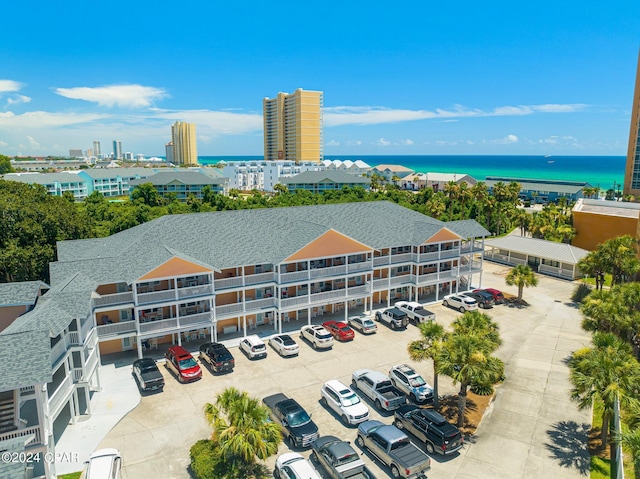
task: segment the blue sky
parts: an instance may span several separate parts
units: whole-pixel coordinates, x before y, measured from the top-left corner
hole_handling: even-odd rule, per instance
[[[486,2],[378,2],[305,2],[133,1],[44,3],[29,0],[3,5],[3,33],[0,39],[0,152],[9,155],[67,155],[70,148],[90,148],[93,140],[100,140],[103,152],[110,152],[112,139],[121,139],[124,151],[164,156],[164,145],[170,138],[170,125],[178,119],[197,123],[199,155],[262,155],[262,99],[299,88],[324,91],[325,155],[500,154],[625,155],[640,37],[640,2],[628,0],[613,2]]]

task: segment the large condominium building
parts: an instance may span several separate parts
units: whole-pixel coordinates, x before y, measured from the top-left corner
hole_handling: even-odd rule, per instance
[[[99,141],[95,140],[93,142],[93,155],[99,158],[101,155],[101,146]]]
[[[640,53],[639,53],[634,93],[631,116],[631,121],[628,148],[625,172],[623,193],[636,196],[640,196]]]
[[[185,165],[196,166],[198,157],[197,153],[196,134],[196,125],[180,121],[177,121],[172,127],[173,160],[176,164]]]
[[[319,91],[306,91],[298,88],[293,94],[279,93],[276,98],[263,100],[264,141],[264,159],[268,161],[283,160],[299,162],[313,162],[320,163],[323,159],[323,93]]]
[[[268,192],[273,192],[276,184],[281,183],[283,178],[293,176],[306,171],[319,171],[324,169],[324,165],[313,162],[306,162],[296,163],[292,161],[239,161],[225,162],[222,171],[223,176],[229,179],[228,189],[238,189],[242,191],[250,191],[254,189],[260,190]]]
[[[114,140],[113,143],[113,151],[114,159],[116,160],[120,160],[123,158],[122,151],[122,144],[120,140]]]

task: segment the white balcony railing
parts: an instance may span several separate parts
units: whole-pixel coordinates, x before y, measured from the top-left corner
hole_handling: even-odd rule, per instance
[[[79,335],[77,331],[71,331],[67,333],[67,338],[70,345],[79,345],[80,343],[80,339]]]
[[[76,383],[81,381],[83,376],[83,369],[81,368],[73,368],[72,373],[73,377],[73,381]]]
[[[463,253],[467,253],[473,251],[482,251],[483,247],[482,242],[475,241],[472,243],[464,244],[461,248],[461,252]]]
[[[438,282],[438,274],[436,271],[435,273],[431,273],[420,275],[418,277],[418,284],[420,285],[433,283],[434,284]]]
[[[551,275],[573,280],[574,278],[574,273],[572,269],[553,267],[548,265],[540,264],[538,266],[538,272]]]
[[[348,295],[364,295],[369,293],[367,285],[361,285],[359,286],[348,287]]]
[[[232,304],[217,306],[215,310],[217,316],[227,315],[228,314],[238,312],[243,312],[243,303],[234,303]]]
[[[342,275],[346,274],[346,265],[340,266],[328,267],[324,268],[312,269],[310,271],[310,277],[313,278]]]
[[[299,272],[282,273],[280,276],[280,283],[289,283],[294,282],[303,281],[309,278],[309,271],[297,271]]]
[[[390,285],[392,286],[400,284],[406,284],[412,282],[413,278],[413,275],[408,274],[406,275],[399,276],[393,277],[391,277],[390,281]]]
[[[384,265],[389,264],[389,256],[383,256],[379,257],[374,257],[373,260],[373,265],[376,266]]]
[[[389,283],[389,279],[387,278],[383,278],[381,279],[377,279],[373,281],[373,286],[375,291],[388,288]]]
[[[133,303],[133,292],[122,292],[124,293],[119,293],[104,295],[102,295],[93,299],[93,303],[95,308],[114,305],[120,304]]]
[[[82,379],[87,382],[95,370],[98,362],[98,358],[97,349],[94,348],[92,351],[83,367],[83,375]]]
[[[317,293],[310,295],[310,302],[314,303],[326,301],[331,299],[340,298],[346,298],[346,294],[347,290],[342,288],[341,290],[325,292]]]
[[[73,391],[72,380],[71,376],[66,376],[65,378],[49,398],[49,405],[50,415],[54,418],[62,408],[66,402],[69,398],[72,391]]]
[[[80,330],[81,334],[81,338],[84,344],[86,342],[89,336],[90,332],[93,327],[93,319],[89,318],[91,319],[85,319],[85,321],[81,326]]]
[[[419,259],[420,263],[427,263],[435,261],[439,259],[439,253],[437,252],[425,252],[427,253],[422,253],[419,255]]]
[[[168,301],[175,300],[176,296],[176,290],[165,290],[161,291],[146,293],[141,293],[137,295],[138,304],[145,304],[164,301]]]
[[[53,365],[65,354],[67,350],[67,345],[63,336],[51,349],[51,364]]]
[[[390,262],[393,264],[402,263],[412,261],[413,257],[413,253],[406,253],[402,254],[390,255]]]
[[[147,333],[165,330],[173,329],[177,327],[177,318],[172,318],[170,319],[152,321],[140,324],[140,331],[142,334]]]
[[[41,426],[33,426],[27,428],[19,429],[4,433],[0,434],[0,443],[10,439],[23,438],[33,435],[34,437],[28,442],[26,444],[27,447],[35,445],[42,444],[41,433]]]
[[[213,295],[213,289],[212,285],[208,284],[203,285],[195,286],[194,287],[180,288],[178,290],[178,296],[180,299],[185,298],[201,296],[208,295]]]
[[[131,333],[136,331],[136,324],[134,320],[128,320],[130,321],[125,321],[98,326],[97,329],[98,338],[103,338],[111,336],[116,336],[122,334]]]
[[[366,262],[348,264],[348,273],[358,272],[363,271],[367,271],[372,269],[372,263],[368,261]]]
[[[190,315],[184,316],[179,317],[180,327],[186,326],[190,326],[191,325],[208,323],[212,322],[212,311]]]
[[[215,289],[220,290],[237,287],[242,286],[243,282],[243,278],[240,276],[238,277],[233,277],[221,279],[217,279],[214,281]]]
[[[245,306],[246,311],[262,309],[276,306],[276,298],[268,298],[246,301]]]
[[[309,303],[309,296],[307,295],[301,295],[303,296],[299,296],[291,298],[282,299],[280,305],[281,303],[281,308],[287,308],[293,306],[307,304]]]
[[[250,285],[263,283],[274,282],[275,280],[275,272],[266,272],[268,273],[263,273],[245,276],[245,285]]]
[[[460,249],[458,248],[452,248],[454,249],[444,250],[440,252],[440,258],[442,259],[456,257],[460,256]]]

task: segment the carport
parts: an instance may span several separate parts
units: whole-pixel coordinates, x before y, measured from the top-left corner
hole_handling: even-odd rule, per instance
[[[539,239],[510,235],[505,237],[488,239],[484,241],[485,248],[484,259],[510,265],[529,265],[536,272],[565,279],[572,280],[584,276],[578,267],[578,262],[587,255],[589,251],[566,244]]]

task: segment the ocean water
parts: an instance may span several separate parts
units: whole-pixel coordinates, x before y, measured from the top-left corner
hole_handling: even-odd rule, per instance
[[[546,179],[580,181],[585,181],[604,190],[611,188],[618,189],[624,180],[625,156],[502,156],[446,155],[404,156],[343,156],[329,155],[324,158],[331,160],[361,160],[372,166],[383,164],[399,164],[420,172],[432,172],[466,174],[483,181],[487,176],[501,176],[534,179]],[[234,157],[204,156],[199,158],[201,164],[210,165],[222,160],[228,161],[263,160],[262,156],[240,156]]]

